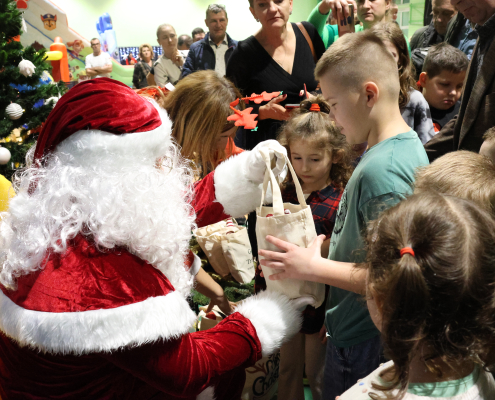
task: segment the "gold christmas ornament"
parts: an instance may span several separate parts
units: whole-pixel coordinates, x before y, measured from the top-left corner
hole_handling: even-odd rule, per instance
[[[15,120],[19,119],[22,115],[23,114],[23,110],[21,106],[16,103],[12,103],[8,106],[7,106],[5,111],[7,115],[10,119]]]

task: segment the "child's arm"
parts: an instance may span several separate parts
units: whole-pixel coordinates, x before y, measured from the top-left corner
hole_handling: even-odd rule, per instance
[[[259,249],[258,254],[266,258],[259,263],[271,268],[282,271],[272,275],[268,279],[276,280],[289,278],[323,283],[360,294],[364,294],[366,290],[365,282],[366,274],[365,270],[357,267],[355,263],[341,262],[321,258],[321,248],[326,236],[320,235],[309,248],[302,248],[271,236],[267,236],[267,240],[284,252],[281,253]],[[377,218],[379,214],[405,198],[405,193],[391,192],[370,199],[360,207],[361,218],[366,223]]]
[[[201,268],[200,268],[197,275],[195,279],[196,283],[195,289],[200,293],[207,297],[211,300],[207,310],[208,312],[212,309],[214,305],[218,305],[221,311],[227,315],[230,315],[233,311],[233,305],[227,298],[222,288],[218,283],[214,281],[212,277]]]
[[[320,235],[309,248],[302,248],[271,236],[267,236],[266,240],[285,252],[282,253],[265,250],[259,250],[259,255],[265,258],[260,261],[262,265],[281,271],[270,276],[267,278],[273,280],[288,279],[292,279],[305,280],[323,283],[360,294],[365,294],[365,282],[366,272],[364,269],[356,268],[356,264],[334,261],[322,258],[321,253],[321,248],[325,239],[325,235]]]

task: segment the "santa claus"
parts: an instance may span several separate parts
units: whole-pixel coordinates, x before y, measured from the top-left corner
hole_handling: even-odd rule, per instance
[[[300,309],[306,305],[305,300],[291,301],[281,295],[267,292],[242,302],[235,312],[214,328],[203,332],[188,333],[196,318],[187,301],[198,263],[185,268],[191,231],[195,226],[195,209],[202,215],[204,225],[227,215],[239,216],[251,211],[260,201],[259,185],[263,180],[265,165],[258,148],[228,160],[195,186],[191,186],[191,171],[170,138],[171,124],[165,112],[152,101],[139,96],[123,84],[103,77],[78,84],[60,99],[43,127],[33,155],[33,162],[17,183],[17,195],[11,202],[9,212],[4,214],[0,232],[0,395],[2,399],[193,399],[197,398],[238,399],[244,382],[244,368],[276,350],[285,339],[300,330]],[[284,151],[272,143],[260,145],[279,151]]]

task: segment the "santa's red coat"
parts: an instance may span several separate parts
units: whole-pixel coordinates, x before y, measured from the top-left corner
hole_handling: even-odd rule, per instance
[[[214,328],[205,332],[187,333],[196,317],[183,296],[176,292],[167,278],[157,269],[122,248],[104,252],[96,249],[90,239],[78,235],[65,254],[50,254],[43,270],[18,278],[18,290],[10,291],[1,286],[0,299],[0,394],[2,399],[193,399],[207,388],[214,386],[216,400],[240,398],[245,376],[244,369],[261,358],[261,345],[254,327],[248,319],[238,313],[231,315]],[[212,173],[196,185],[196,198],[193,204],[198,216],[198,225],[203,226],[225,218],[222,205],[216,202]]]

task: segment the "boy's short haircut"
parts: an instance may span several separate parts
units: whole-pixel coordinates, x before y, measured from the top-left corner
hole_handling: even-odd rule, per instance
[[[468,67],[469,61],[466,55],[460,50],[447,43],[443,42],[430,48],[424,62],[422,72],[426,72],[430,79],[440,74],[444,71],[447,71],[456,74],[466,71]]]
[[[418,170],[416,174],[414,193],[419,193],[433,190],[440,193],[466,199],[472,200],[495,215],[495,166],[489,158],[474,152],[466,151],[455,151],[447,154],[437,159],[429,165]]]
[[[166,24],[161,24],[157,29],[156,33],[157,37],[158,40],[159,38],[159,34],[161,30],[165,28],[170,27],[175,31],[175,27],[174,29],[173,26],[169,24],[165,23]]]
[[[195,28],[192,32],[192,37],[194,40],[194,36],[198,35],[199,34],[203,34],[205,33],[203,29],[199,27]]]
[[[489,129],[484,133],[483,138],[484,141],[491,141],[495,140],[495,127],[493,127]]]
[[[332,71],[331,77],[340,82],[349,89],[357,89],[362,84],[367,81],[374,81],[382,90],[384,89],[393,96],[398,98],[400,89],[399,78],[399,73],[396,62],[380,38],[368,30],[360,32],[345,35],[337,40],[323,55],[316,65],[315,72],[315,76],[317,80],[321,80],[329,71]]]

